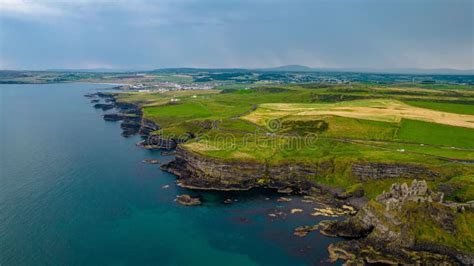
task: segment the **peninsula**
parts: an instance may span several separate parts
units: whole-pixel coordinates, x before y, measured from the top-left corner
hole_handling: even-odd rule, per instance
[[[144,140],[138,144],[147,149],[176,150],[176,157],[172,162],[162,165],[162,169],[176,175],[178,184],[185,188],[201,190],[248,190],[254,188],[266,188],[310,196],[323,196],[331,199],[335,206],[351,206],[359,211],[342,222],[324,222],[309,228],[320,229],[323,234],[353,239],[329,247],[330,259],[342,259],[351,262],[388,263],[432,263],[473,264],[474,229],[471,222],[474,216],[474,92],[471,85],[391,82],[387,83],[357,82],[338,82],[280,83],[252,83],[212,84],[212,88],[159,90],[155,89],[126,90],[118,92],[103,92],[86,96],[94,101],[96,108],[105,108],[94,100],[101,99],[118,113],[105,113],[104,120],[121,121],[124,136],[140,134]]]

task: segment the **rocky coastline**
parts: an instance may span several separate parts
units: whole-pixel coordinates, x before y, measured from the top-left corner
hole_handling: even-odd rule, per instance
[[[424,241],[417,236],[418,229],[416,223],[410,219],[423,219],[422,223],[427,223],[434,227],[440,228],[449,234],[457,234],[456,217],[459,212],[474,211],[474,203],[468,204],[444,203],[443,198],[444,194],[440,192],[435,192],[428,188],[427,182],[414,180],[409,187],[406,183],[400,184],[393,184],[389,192],[384,192],[357,212],[355,216],[350,217],[344,221],[328,221],[322,222],[321,233],[330,236],[337,236],[346,238],[351,240],[331,244],[328,248],[332,262],[341,259],[354,264],[374,263],[399,264],[462,265],[474,265],[474,255],[431,241]]]
[[[221,191],[248,190],[255,188],[267,188],[296,194],[324,196],[326,202],[340,208],[346,205],[352,206],[359,211],[344,221],[329,221],[316,226],[302,227],[298,234],[304,235],[319,228],[324,235],[343,237],[349,240],[332,244],[328,248],[331,260],[344,260],[350,265],[358,265],[367,263],[406,264],[426,263],[431,264],[447,263],[452,264],[474,264],[474,256],[455,249],[432,243],[423,243],[414,239],[408,228],[404,226],[398,215],[393,213],[394,209],[403,213],[406,209],[405,205],[415,204],[415,208],[425,208],[435,219],[449,215],[447,210],[453,210],[453,204],[444,203],[442,195],[428,189],[425,183],[414,182],[411,186],[395,185],[387,194],[383,194],[374,202],[365,197],[363,189],[347,192],[343,189],[326,186],[310,180],[307,176],[328,175],[334,172],[335,167],[331,161],[314,164],[289,164],[271,165],[252,162],[242,163],[206,157],[180,147],[187,139],[164,138],[152,133],[161,129],[159,125],[143,117],[140,106],[128,103],[117,102],[113,94],[102,93],[86,96],[92,99],[103,99],[105,103],[95,102],[94,107],[105,111],[113,108],[117,109],[119,113],[108,113],[102,117],[107,121],[121,121],[122,135],[128,137],[137,134],[141,135],[143,139],[138,145],[146,149],[175,150],[175,159],[168,163],[161,165],[161,169],[177,176],[178,186],[198,190],[217,190]],[[418,165],[394,163],[354,162],[348,169],[351,175],[362,182],[379,179],[389,179],[402,176],[406,178],[432,180],[440,176],[440,173]],[[452,232],[452,228],[448,228],[448,232]],[[460,208],[457,204],[454,208]]]

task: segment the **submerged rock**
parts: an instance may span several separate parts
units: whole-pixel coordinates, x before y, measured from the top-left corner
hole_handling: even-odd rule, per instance
[[[297,208],[293,208],[295,209],[291,209],[290,213],[292,214],[301,213],[303,212],[303,209]]]
[[[278,193],[291,194],[293,191],[293,189],[289,187],[281,189],[278,189]]]
[[[157,159],[145,159],[141,161],[144,163],[153,164],[158,164],[161,162]]]
[[[274,218],[282,218],[286,217],[287,214],[285,212],[281,211],[275,211],[270,213],[269,212],[268,216]]]
[[[105,114],[103,115],[103,119],[106,121],[119,121],[124,119],[124,115],[123,114],[113,113],[111,114]]]
[[[319,227],[318,225],[315,225],[311,226],[300,226],[294,229],[293,235],[294,234],[296,236],[303,237],[307,236],[310,232],[317,230]]]
[[[103,109],[101,110],[106,111],[114,108],[116,106],[113,104],[106,104],[98,103],[94,105],[94,108],[99,109]]]
[[[171,156],[176,154],[176,151],[161,151],[160,154],[164,156]]]
[[[281,197],[276,200],[279,202],[288,202],[292,200],[291,198]]]
[[[199,205],[201,204],[201,200],[199,198],[195,197],[191,197],[190,195],[184,194],[185,195],[181,195],[177,196],[176,200],[177,202],[178,203],[182,205],[189,206]]]
[[[355,210],[351,209],[343,209],[327,207],[325,208],[314,208],[315,212],[311,213],[312,216],[317,216],[334,217],[338,217],[344,215],[350,214]]]

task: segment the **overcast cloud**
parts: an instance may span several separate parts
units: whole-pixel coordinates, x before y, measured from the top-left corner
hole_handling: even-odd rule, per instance
[[[174,1],[116,0],[95,1],[89,0],[64,1],[58,0],[0,0],[0,69],[102,68],[129,69],[149,69],[167,67],[264,67],[291,64],[300,64],[315,67],[376,68],[443,68],[474,69],[474,0],[297,0],[255,0],[251,1],[193,0]]]

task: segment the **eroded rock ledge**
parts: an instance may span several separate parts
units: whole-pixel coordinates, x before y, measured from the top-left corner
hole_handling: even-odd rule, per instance
[[[244,163],[240,162],[233,162],[202,156],[193,152],[189,151],[178,146],[176,150],[176,160],[162,166],[162,169],[172,173],[178,176],[178,181],[180,186],[194,189],[213,190],[247,190],[256,187],[260,187],[264,186],[279,189],[284,189],[290,187],[295,188],[297,192],[306,191],[317,185],[308,180],[308,176],[313,175],[330,167],[329,165],[282,165],[275,167],[269,167],[263,164],[248,162]]]
[[[334,172],[335,167],[331,161],[328,161],[317,164],[296,164],[292,163],[275,165],[270,165],[252,162],[247,162],[229,161],[203,156],[183,148],[177,146],[176,153],[176,159],[168,164],[163,166],[163,170],[171,172],[179,177],[179,181],[183,187],[187,187],[199,189],[238,190],[244,190],[264,185],[272,188],[283,189],[290,187],[296,188],[297,191],[306,191],[314,187],[321,187],[321,186],[309,180],[311,176],[316,176],[329,175]],[[397,172],[397,177],[426,176],[435,177],[437,174],[426,168],[421,166],[406,164],[354,163],[351,167],[351,175],[358,178],[361,182],[373,179],[391,178],[393,173]],[[342,198],[345,197],[342,190],[333,189],[332,193]],[[353,195],[345,195],[349,197]]]
[[[425,264],[451,264],[474,265],[474,255],[436,242],[436,238],[441,236],[432,235],[433,241],[426,240],[418,235],[423,233],[426,239],[426,232],[421,233],[425,222],[431,230],[438,230],[435,234],[443,234],[452,235],[460,233],[456,221],[460,211],[452,203],[448,204],[443,202],[443,194],[429,189],[426,182],[414,180],[410,186],[406,184],[393,184],[389,192],[385,192],[378,197],[376,201],[371,201],[355,215],[344,221],[331,221],[325,222],[321,233],[330,236],[338,236],[352,239],[352,240],[332,244],[328,248],[332,260],[342,259],[352,263]],[[467,213],[473,209],[465,209]]]

